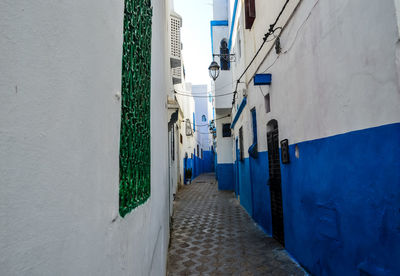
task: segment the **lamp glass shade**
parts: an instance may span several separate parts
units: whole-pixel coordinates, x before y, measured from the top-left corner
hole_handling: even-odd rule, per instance
[[[211,78],[215,81],[218,77],[220,72],[220,67],[217,62],[213,61],[212,62],[209,67],[208,70],[209,68],[209,74]]]

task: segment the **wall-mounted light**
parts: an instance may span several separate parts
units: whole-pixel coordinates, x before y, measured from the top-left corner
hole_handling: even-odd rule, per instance
[[[220,73],[220,68],[219,64],[215,61],[213,60],[208,68],[210,77],[215,81],[218,77]],[[235,54],[213,54],[213,58],[216,57],[221,57],[226,60],[229,60],[230,62],[234,62],[236,61]]]
[[[212,62],[209,67],[209,69],[208,67],[210,77],[215,81],[218,77],[220,72],[220,67],[216,61],[212,61]]]

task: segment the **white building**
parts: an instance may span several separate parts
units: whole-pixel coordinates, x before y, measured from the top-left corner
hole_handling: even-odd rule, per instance
[[[146,29],[151,28],[151,63],[143,64],[151,69],[151,83],[147,74],[143,80],[151,88],[150,109],[150,128],[143,129],[152,135],[148,143],[150,151],[144,153],[149,160],[151,179],[150,194],[146,201],[122,216],[120,214],[120,145],[122,137],[120,133],[122,100],[127,96],[121,93],[121,61],[123,53],[124,1],[85,0],[81,1],[3,1],[0,5],[1,40],[0,75],[0,222],[0,275],[165,275],[169,232],[168,216],[167,125],[166,95],[169,67],[166,27],[169,13],[167,1],[151,1],[152,25],[148,24],[149,10],[147,1],[135,1],[135,9],[146,12]],[[132,9],[133,1],[128,1],[128,9]],[[142,50],[149,49],[149,44],[143,44]]]
[[[172,215],[173,200],[178,188],[184,184],[189,182],[200,174],[213,171],[213,157],[211,133],[209,127],[210,123],[213,118],[213,98],[211,92],[206,85],[194,85],[186,82],[183,62],[181,34],[182,20],[181,16],[173,11],[173,2],[171,2],[171,9],[169,27],[170,70],[171,68],[170,88],[167,93],[168,101],[169,139],[168,143],[169,149],[169,179],[170,201],[170,215]]]
[[[226,18],[214,16],[216,20],[227,20],[219,27],[212,27],[214,51],[217,41],[227,37],[230,54],[235,54],[236,62],[230,64],[230,72],[233,83],[239,82],[230,120],[233,133],[233,148],[223,152],[217,147],[218,157],[229,152],[234,158],[234,189],[245,209],[262,228],[281,242],[296,259],[314,275],[395,275],[400,273],[400,266],[397,261],[400,257],[399,210],[400,125],[399,22],[399,1],[342,1],[306,0],[300,1],[226,0],[214,0],[214,9],[228,11]],[[270,29],[270,25],[274,25],[264,44],[263,39]],[[222,80],[216,79],[216,91]],[[222,136],[217,132],[217,142]]]
[[[210,23],[211,32],[212,50],[213,60],[217,61],[221,66],[221,70],[218,79],[214,82],[213,89],[215,100],[215,119],[216,137],[215,141],[216,161],[216,166],[215,171],[219,189],[224,190],[233,190],[233,161],[232,154],[233,140],[231,136],[230,126],[231,120],[230,116],[231,114],[233,92],[235,85],[232,79],[232,74],[230,70],[232,65],[225,56],[213,56],[223,54],[223,50],[229,46],[229,7],[226,0],[214,0],[213,11],[213,19]]]

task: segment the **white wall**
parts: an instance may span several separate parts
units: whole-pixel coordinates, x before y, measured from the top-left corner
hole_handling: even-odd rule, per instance
[[[228,20],[228,13],[227,4],[227,0],[214,0],[213,3],[213,19],[216,20]]]
[[[211,136],[209,128],[209,123],[210,119],[209,114],[209,106],[210,102],[208,97],[194,97],[195,105],[195,111],[194,109],[196,120],[196,131],[195,133],[200,149],[203,149],[205,151],[210,149],[211,143]],[[197,96],[201,95],[202,96],[208,96],[209,94],[208,92],[209,90],[207,85],[192,85],[192,95]],[[204,123],[202,120],[202,115],[206,115],[206,120]]]
[[[166,46],[166,9],[164,1],[153,1],[153,36],[152,71],[151,157],[152,193],[149,200],[122,219],[118,214],[119,200],[119,146],[121,67],[123,16],[123,1],[94,0],[76,1],[1,1],[0,6],[0,24],[3,30],[0,45],[1,56],[0,93],[0,181],[1,185],[0,202],[0,275],[165,275],[166,256],[168,241],[167,188],[167,129],[165,101],[166,73],[168,69]]]
[[[216,118],[220,120],[216,120],[217,136],[216,141],[217,139],[217,160],[218,164],[229,164],[233,163],[232,149],[234,144],[233,143],[233,136],[231,137],[223,137],[222,134],[222,125],[225,124],[230,124],[231,122],[231,117],[226,117],[226,116],[230,114],[230,110],[217,110],[216,117]],[[223,118],[224,119],[219,119],[219,118]]]
[[[250,109],[256,106],[258,129],[259,151],[266,151],[266,125],[270,119],[278,119],[281,140],[287,137],[291,144],[396,122],[400,122],[400,104],[398,58],[396,63],[396,49],[398,52],[398,31],[393,2],[353,1],[344,3],[309,0],[301,3],[281,36],[283,53],[271,68],[267,72],[272,73],[272,85],[268,87],[254,87],[251,81],[247,88],[249,96],[247,106],[235,127],[236,135],[241,123],[250,124],[245,131],[245,150],[250,144],[252,139]],[[260,67],[259,72],[265,71],[277,58],[276,52],[272,50]],[[263,96],[268,92],[271,94],[271,112],[266,115]],[[371,40],[370,33],[376,34]],[[265,20],[272,21],[273,17]],[[245,156],[249,156],[246,149]]]

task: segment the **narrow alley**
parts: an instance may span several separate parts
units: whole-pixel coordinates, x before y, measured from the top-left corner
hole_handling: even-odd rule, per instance
[[[168,262],[168,275],[305,275],[302,269],[292,261],[282,246],[273,239],[269,237],[259,228],[255,224],[235,198],[233,192],[218,191],[214,174],[202,174],[190,185],[185,186],[177,195],[173,220]]]
[[[119,0],[0,1],[0,276],[85,276],[248,275],[277,276],[304,275],[327,276],[400,276],[400,0]]]

